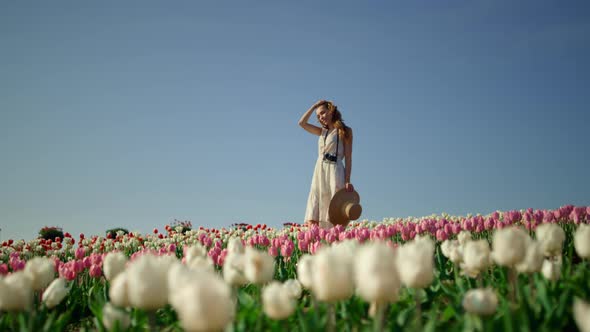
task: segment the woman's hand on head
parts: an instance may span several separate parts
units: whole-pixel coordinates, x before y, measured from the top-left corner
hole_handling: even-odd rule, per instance
[[[316,108],[321,104],[326,103],[326,100],[321,99],[323,100],[319,100],[312,106],[315,108]]]

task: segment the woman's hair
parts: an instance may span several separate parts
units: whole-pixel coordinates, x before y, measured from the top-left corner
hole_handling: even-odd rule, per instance
[[[322,106],[326,106],[327,110],[332,113],[332,120],[334,124],[334,127],[338,129],[339,136],[347,140],[349,139],[349,127],[345,125],[343,121],[342,116],[336,105],[330,101],[325,101],[317,106],[318,108]],[[328,127],[324,124],[321,125],[326,129]],[[319,120],[319,115],[318,118]]]

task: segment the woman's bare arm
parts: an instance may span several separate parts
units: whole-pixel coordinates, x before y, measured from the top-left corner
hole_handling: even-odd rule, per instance
[[[308,109],[304,115],[303,115],[299,121],[299,126],[300,126],[304,129],[312,134],[319,136],[320,136],[322,131],[321,127],[316,126],[309,123],[308,122],[309,118],[316,108],[322,101],[318,101]]]
[[[352,166],[352,149],[353,135],[352,130],[353,129],[349,128],[349,137],[345,142],[344,140],[345,149],[344,154],[345,152],[345,183],[350,183],[351,172]]]

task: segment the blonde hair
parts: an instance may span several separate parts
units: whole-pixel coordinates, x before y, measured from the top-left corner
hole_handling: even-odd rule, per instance
[[[329,112],[332,113],[332,119],[334,126],[338,131],[338,135],[342,138],[346,140],[350,139],[349,128],[343,121],[342,116],[338,108],[333,102],[329,101],[325,101],[317,106],[318,108],[325,105]],[[323,124],[321,125],[325,128],[327,128],[327,125]],[[319,121],[319,115],[318,118]]]

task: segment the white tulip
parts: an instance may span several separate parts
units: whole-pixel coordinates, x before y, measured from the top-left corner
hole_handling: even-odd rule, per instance
[[[301,297],[302,291],[302,287],[300,282],[296,279],[288,279],[283,284],[285,289],[290,296],[295,299],[299,299]]]
[[[457,239],[460,245],[464,245],[468,242],[472,240],[472,234],[468,231],[462,231],[458,234]]]
[[[498,303],[498,299],[496,294],[494,290],[489,288],[484,289],[472,289],[467,292],[464,297],[462,304],[465,310],[470,313],[485,316],[491,315],[496,311]]]
[[[197,271],[205,269],[211,272],[215,272],[215,268],[213,260],[209,257],[207,256],[203,257],[197,256],[198,257],[194,257],[191,259],[186,261],[186,266],[191,269]]]
[[[195,275],[189,282],[183,283],[170,296],[176,300],[171,303],[178,315],[181,325],[185,331],[221,331],[230,323],[234,316],[235,312],[235,307],[231,297],[231,290],[229,287],[217,273],[212,273],[205,270]]]
[[[55,278],[55,266],[54,262],[50,259],[46,257],[35,257],[28,261],[25,266],[24,273],[31,279],[32,285],[33,290],[38,291],[42,290],[50,284]]]
[[[543,250],[545,255],[549,257],[560,255],[562,251],[563,244],[565,240],[565,233],[561,227],[555,224],[546,223],[538,226],[535,231],[537,236],[537,241],[539,241]]]
[[[476,241],[469,241],[465,243],[463,251],[463,264],[461,264],[461,269],[462,267],[464,273],[469,276],[474,278],[487,268],[490,264],[490,249],[487,240],[478,240]]]
[[[552,281],[556,281],[560,278],[561,274],[562,262],[560,258],[559,258],[555,260],[549,259],[545,259],[542,266],[542,273],[545,278]]]
[[[274,264],[274,258],[266,252],[255,249],[251,247],[247,247],[245,250],[244,265],[245,266],[244,271],[246,277],[252,284],[263,284],[270,281],[274,278],[275,269]]]
[[[533,273],[541,271],[543,265],[544,257],[544,253],[539,242],[529,238],[527,242],[525,258],[518,264],[516,266],[517,271],[520,273]]]
[[[32,304],[33,296],[32,282],[29,276],[24,273],[24,270],[12,273],[0,280],[0,310],[11,311],[18,311],[29,310]]]
[[[155,256],[148,253],[137,258],[130,263],[126,271],[127,279],[127,287],[130,304],[135,307],[146,310],[156,310],[165,306],[168,302],[167,281],[167,276],[169,268],[174,261],[170,256]]]
[[[528,235],[521,229],[516,227],[507,227],[494,232],[492,246],[493,247],[492,256],[493,260],[499,265],[511,268],[522,261],[524,259],[526,252],[527,239]]]
[[[231,237],[228,242],[227,249],[229,254],[230,253],[238,253],[243,254],[245,251],[245,249],[241,239],[237,237]]]
[[[321,301],[328,302],[334,302],[347,299],[353,294],[354,289],[352,259],[348,251],[350,248],[343,246],[338,247],[334,246],[332,247],[323,247],[318,251],[313,259],[313,265],[311,270],[312,276],[312,283],[311,290],[316,298]]]
[[[224,280],[230,285],[235,286],[241,286],[247,283],[248,281],[244,274],[244,255],[234,251],[233,252],[229,252],[225,258],[222,271]]]
[[[297,263],[297,277],[302,286],[307,289],[310,290],[313,284],[313,256],[307,254],[303,254],[299,259]]]
[[[403,245],[398,249],[396,263],[401,282],[408,287],[421,289],[427,287],[432,283],[434,276],[434,244],[430,238],[426,237],[420,237]]]
[[[107,302],[103,308],[102,313],[102,322],[105,327],[109,330],[113,329],[117,325],[117,321],[120,329],[124,330],[128,328],[130,324],[130,318],[129,314],[125,311],[117,308],[110,303]]]
[[[58,305],[67,295],[70,289],[66,287],[66,280],[62,278],[56,278],[52,282],[42,294],[42,300],[48,308],[52,308]]]
[[[575,297],[573,303],[573,317],[580,332],[590,332],[590,304],[587,302]]]
[[[400,286],[400,282],[395,260],[395,253],[392,248],[382,242],[372,242],[363,246],[358,249],[355,263],[355,273],[356,291],[359,296],[367,302],[388,303],[393,302],[397,300]]]
[[[127,284],[128,284],[126,271],[119,273],[111,282],[110,280],[109,295],[110,301],[114,304],[119,307],[129,307],[130,305]]]
[[[118,252],[110,252],[105,256],[103,264],[103,271],[106,279],[109,281],[113,280],[118,274],[125,270],[125,267],[128,260],[125,254]]]
[[[186,261],[190,261],[196,257],[207,257],[207,252],[206,248],[199,243],[198,243],[189,247],[184,250],[184,257]]]
[[[266,315],[272,319],[279,320],[287,318],[295,311],[296,305],[296,301],[282,284],[276,281],[273,281],[263,287],[261,296],[262,298],[263,309]]]
[[[444,256],[448,258],[453,264],[458,265],[462,264],[463,258],[463,247],[458,240],[445,240],[441,245],[441,250]]]
[[[581,258],[586,259],[590,259],[590,225],[584,224],[580,224],[575,233],[574,238],[574,246],[577,253]]]

